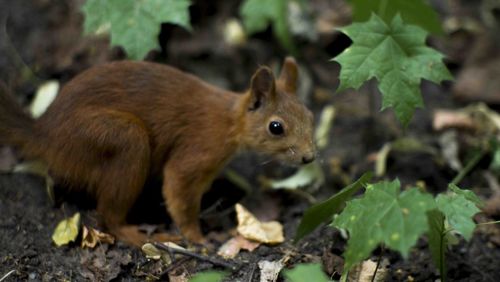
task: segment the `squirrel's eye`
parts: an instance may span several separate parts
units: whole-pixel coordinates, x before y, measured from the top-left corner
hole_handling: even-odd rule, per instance
[[[269,131],[274,135],[281,135],[285,132],[284,131],[283,127],[281,123],[276,121],[272,121],[269,125]]]

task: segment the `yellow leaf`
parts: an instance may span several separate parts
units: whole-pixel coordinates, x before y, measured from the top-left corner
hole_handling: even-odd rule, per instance
[[[72,241],[74,241],[78,235],[80,219],[80,213],[75,213],[73,217],[62,220],[57,226],[52,236],[52,239],[57,246],[65,245]]]
[[[237,232],[247,239],[248,239],[263,243],[272,244],[276,244],[284,242],[283,227],[279,222],[275,221],[267,222],[261,222],[252,214],[241,205],[236,203],[236,208],[238,223]]]

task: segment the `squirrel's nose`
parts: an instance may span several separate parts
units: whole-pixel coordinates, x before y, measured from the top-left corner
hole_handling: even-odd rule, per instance
[[[315,156],[314,154],[309,154],[311,155],[306,155],[302,157],[302,160],[303,164],[307,164],[312,162],[313,160],[314,162]]]

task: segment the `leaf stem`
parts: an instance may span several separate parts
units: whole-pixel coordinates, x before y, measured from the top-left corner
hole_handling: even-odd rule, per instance
[[[446,282],[445,263],[445,251],[444,242],[447,231],[446,231],[442,233],[440,237],[440,241],[439,260],[440,258],[439,268],[441,279],[442,282]]]
[[[481,223],[476,224],[478,225],[486,225],[495,224],[499,224],[500,222],[500,220],[496,221],[492,221]]]
[[[486,154],[486,150],[485,149],[481,149],[472,157],[466,165],[452,181],[451,184],[456,185],[460,182],[461,182],[464,177],[473,169],[484,156]]]

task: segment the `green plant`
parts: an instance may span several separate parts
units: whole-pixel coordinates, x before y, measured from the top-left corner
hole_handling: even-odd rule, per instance
[[[81,9],[85,15],[84,30],[86,34],[100,33],[109,31],[111,39],[111,45],[123,46],[129,58],[139,60],[144,58],[148,51],[159,48],[158,41],[158,37],[162,23],[171,23],[179,25],[191,31],[189,12],[188,9],[190,5],[190,0],[144,0],[140,1],[130,0],[87,0]]]
[[[296,242],[314,230],[321,224],[331,219],[333,214],[340,212],[347,200],[352,198],[352,196],[370,181],[373,173],[369,172],[362,175],[359,179],[343,189],[339,192],[323,202],[313,206],[306,211],[303,216],[299,226],[297,229],[294,241]]]
[[[426,46],[425,41],[427,33],[418,26],[406,24],[398,13],[388,24],[374,13],[368,21],[361,23],[354,23],[340,30],[352,39],[353,44],[345,50],[338,56],[333,59],[341,65],[339,92],[349,87],[357,89],[366,81],[376,77],[378,83],[378,87],[383,96],[382,109],[393,107],[397,117],[405,127],[411,119],[416,108],[423,107],[423,103],[420,91],[420,83],[423,78],[437,83],[453,78],[442,61],[443,55],[433,49]]]
[[[365,193],[361,197],[348,201],[344,210],[334,218],[331,226],[347,230],[349,234],[348,244],[344,253],[345,261],[343,277],[346,278],[349,270],[356,264],[368,258],[373,250],[381,245],[400,253],[406,258],[419,237],[428,233],[430,247],[434,262],[440,270],[443,280],[445,279],[444,262],[444,257],[447,244],[455,241],[450,237],[452,233],[461,234],[466,240],[470,239],[475,226],[472,218],[479,210],[477,206],[482,203],[473,192],[468,190],[463,190],[452,184],[449,187],[447,193],[440,194],[435,197],[414,187],[401,192],[401,186],[398,180],[390,182],[385,181],[367,185]],[[308,218],[304,217],[302,221],[317,217],[324,218],[324,213],[318,208],[336,210],[344,203],[334,202],[330,199],[309,208],[306,212]],[[341,194],[353,187],[347,187],[336,195]],[[301,222],[301,226],[310,224]],[[303,231],[300,236],[307,235]]]

